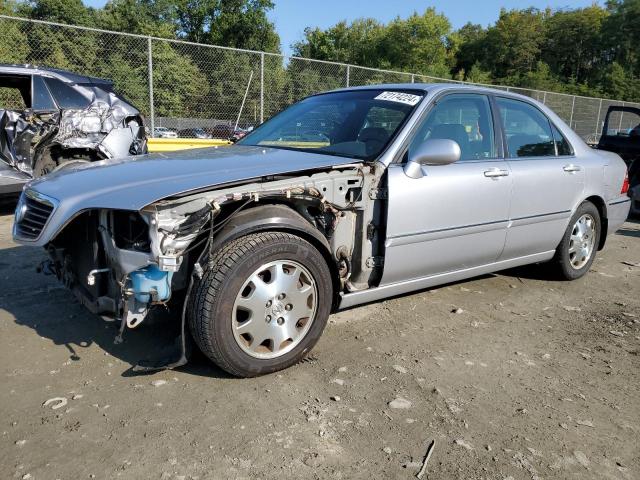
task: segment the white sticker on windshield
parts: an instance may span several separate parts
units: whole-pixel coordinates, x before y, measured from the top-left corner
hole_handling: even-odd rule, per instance
[[[421,96],[400,92],[389,91],[385,91],[374,98],[377,100],[381,100],[390,101],[394,102],[401,103],[413,106],[417,104],[420,100]]]

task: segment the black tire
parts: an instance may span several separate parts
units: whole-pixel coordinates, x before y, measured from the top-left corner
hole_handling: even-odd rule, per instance
[[[33,169],[33,177],[38,178],[68,166],[95,161],[99,159],[96,153],[84,150],[70,150],[46,149],[37,161]]]
[[[51,150],[47,149],[42,154],[34,166],[32,174],[34,178],[38,178],[46,175],[54,171],[59,165],[58,160],[58,156],[54,154]]]
[[[601,234],[601,221],[600,214],[595,205],[585,200],[577,209],[572,216],[565,232],[562,240],[556,250],[556,253],[553,261],[556,273],[566,280],[574,280],[582,277],[588,272],[596,256]],[[572,233],[577,221],[584,215],[589,215],[593,218],[595,232],[589,240],[593,242],[593,247],[591,251],[590,256],[586,262],[578,268],[573,265],[571,259],[571,255],[569,251],[572,245],[571,240]]]
[[[262,232],[241,237],[226,244],[214,253],[210,266],[206,268],[202,278],[194,286],[189,307],[189,325],[196,344],[205,355],[226,372],[239,377],[251,377],[284,369],[300,361],[316,344],[323,331],[330,313],[333,297],[331,273],[324,257],[313,245],[298,236],[280,232]],[[295,348],[275,358],[264,359],[251,357],[239,345],[232,331],[233,305],[242,287],[252,274],[264,264],[279,260],[294,261],[306,268],[315,282],[317,294],[315,314],[310,320],[311,325]]]

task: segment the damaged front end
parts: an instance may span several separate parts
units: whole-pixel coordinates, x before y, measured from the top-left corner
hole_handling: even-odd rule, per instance
[[[198,280],[219,247],[237,236],[265,229],[293,231],[309,239],[323,252],[335,273],[336,293],[367,288],[379,279],[380,265],[373,260],[379,253],[378,231],[374,225],[380,225],[380,214],[369,194],[379,182],[379,174],[371,165],[353,164],[306,176],[273,178],[266,182],[255,183],[156,202],[137,212],[118,210],[92,210],[77,217],[52,241],[46,245],[51,259],[43,268],[53,273],[94,313],[120,320],[121,327],[116,341],[121,341],[123,330],[139,326],[154,308],[168,305],[181,311],[182,340],[179,354],[170,361],[138,369],[170,368],[186,360],[185,326],[188,302],[194,282]]]

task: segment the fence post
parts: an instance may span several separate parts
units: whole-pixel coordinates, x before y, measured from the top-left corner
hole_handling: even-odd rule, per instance
[[[348,88],[350,85],[350,65],[347,65],[346,76],[346,87]]]
[[[603,100],[601,97],[600,99],[598,111],[598,112],[596,120],[596,125],[595,134],[597,137],[599,129],[600,125],[600,119],[602,104]]]
[[[413,74],[411,74],[411,83],[415,83],[415,75]]]
[[[261,54],[260,75],[260,123],[264,123],[264,60],[265,56],[263,51]]]
[[[149,113],[150,121],[151,137],[154,137],[155,122],[154,105],[153,78],[153,71],[152,48],[152,38],[147,36],[148,48],[148,61],[149,95],[149,106],[150,108]]]
[[[547,91],[544,91],[542,103],[545,105],[546,105],[546,101]]]
[[[574,94],[572,102],[572,107],[570,117],[569,125],[573,130],[572,122],[574,113],[575,101],[576,97]]]

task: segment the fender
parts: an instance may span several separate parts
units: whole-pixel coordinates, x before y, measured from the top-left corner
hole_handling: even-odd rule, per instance
[[[300,234],[318,247],[322,247],[321,252],[330,258],[330,247],[326,238],[301,215],[291,208],[281,204],[266,204],[238,212],[216,236],[213,242],[212,249],[217,249],[223,244],[245,235],[261,231],[274,230],[296,233]]]

